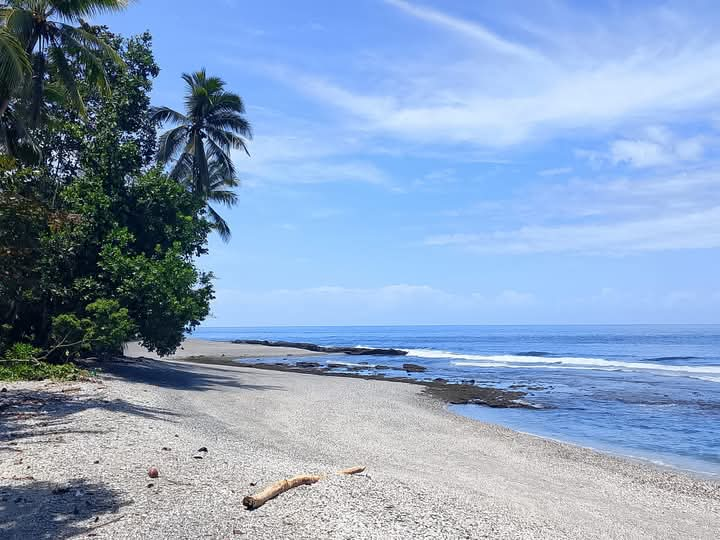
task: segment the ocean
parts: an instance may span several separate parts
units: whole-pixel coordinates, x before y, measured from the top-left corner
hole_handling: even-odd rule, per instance
[[[323,357],[323,361],[356,364],[364,360],[370,363],[395,366],[408,362],[424,365],[428,372],[411,375],[417,378],[443,378],[453,381],[472,381],[479,385],[527,391],[526,401],[536,405],[538,409],[497,409],[476,405],[450,406],[454,412],[479,420],[503,425],[520,431],[720,478],[720,325],[681,325],[569,326],[412,326],[200,328],[191,337],[210,340],[259,339],[309,342],[321,345],[386,347],[406,349],[408,357],[362,357],[335,356]]]

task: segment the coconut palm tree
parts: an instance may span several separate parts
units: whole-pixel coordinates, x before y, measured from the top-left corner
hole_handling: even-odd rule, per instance
[[[52,70],[70,99],[81,114],[85,112],[84,104],[76,82],[76,77],[71,65],[71,57],[84,72],[84,78],[102,91],[109,92],[109,85],[103,64],[108,58],[119,65],[123,62],[119,56],[105,41],[94,34],[82,19],[91,16],[110,11],[119,11],[127,6],[129,0],[5,0],[0,3],[0,26],[18,42],[32,66],[32,76],[30,98],[30,125],[34,127],[38,123],[47,73]],[[0,97],[0,119],[8,108],[12,95],[11,88],[4,88]],[[21,62],[18,48],[11,44],[3,46],[14,53],[13,61],[7,58],[1,63],[9,66]],[[5,67],[4,71],[8,74],[6,81],[17,81],[17,70]]]
[[[208,162],[209,182],[209,188],[205,195],[207,212],[214,229],[218,232],[223,241],[228,242],[231,236],[231,231],[227,223],[210,203],[218,203],[230,208],[237,203],[237,194],[232,190],[240,185],[239,179],[233,175],[228,175],[225,165],[219,160],[213,158]],[[174,168],[180,180],[189,190],[193,191],[194,181],[192,174],[192,160],[190,155],[182,154]]]
[[[153,111],[153,119],[161,123],[175,124],[172,128],[160,136],[157,158],[160,163],[167,164],[175,162],[170,174],[174,178],[180,180],[187,176],[187,166],[191,171],[191,190],[207,199],[212,187],[211,162],[223,178],[236,178],[236,172],[230,155],[231,149],[241,149],[248,153],[246,141],[252,138],[250,123],[243,117],[245,110],[242,99],[236,94],[226,91],[224,82],[221,78],[208,76],[204,69],[194,73],[181,75],[187,86],[184,114],[167,107],[156,107]]]

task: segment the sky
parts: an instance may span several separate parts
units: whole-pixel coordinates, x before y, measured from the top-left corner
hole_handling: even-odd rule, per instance
[[[181,108],[184,89],[180,74],[204,67],[243,97],[254,132],[248,155],[234,154],[242,184],[237,207],[222,210],[234,234],[227,244],[214,235],[199,266],[216,274],[216,297],[207,326],[446,324],[549,324],[720,323],[720,32],[720,6],[715,2],[600,1],[322,0],[205,0],[136,0],[127,11],[102,18],[113,30],[128,35],[150,30],[161,71],[153,92],[153,104]]]

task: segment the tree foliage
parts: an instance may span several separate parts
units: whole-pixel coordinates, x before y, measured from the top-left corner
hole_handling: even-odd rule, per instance
[[[85,26],[84,31],[109,45],[122,63],[105,57],[102,69],[108,88],[98,88],[79,52],[68,55],[67,62],[84,106],[78,109],[76,100],[44,100],[44,125],[34,136],[39,152],[31,158],[0,156],[0,350],[20,341],[42,348],[51,359],[81,354],[117,352],[125,341],[138,338],[145,346],[162,354],[172,353],[182,340],[184,333],[196,327],[207,315],[213,294],[210,274],[199,271],[193,261],[206,252],[207,237],[212,228],[203,197],[194,194],[155,163],[156,129],[151,113],[149,94],[159,70],[152,55],[149,33],[128,40],[112,34],[106,28]],[[62,82],[53,71],[47,73],[46,88]],[[102,2],[60,2],[90,9]]]

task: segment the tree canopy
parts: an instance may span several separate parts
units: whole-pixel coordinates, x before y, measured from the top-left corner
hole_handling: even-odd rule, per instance
[[[15,1],[0,3],[4,25],[0,27],[0,52],[24,50],[28,55],[0,61],[0,75],[7,104],[1,119],[7,144],[0,157],[0,357],[7,350],[21,350],[17,343],[27,343],[51,359],[90,353],[111,353],[132,338],[163,355],[172,353],[186,334],[206,318],[213,295],[212,275],[196,268],[197,258],[207,252],[207,237],[213,229],[229,235],[228,226],[209,203],[233,204],[237,179],[228,150],[244,147],[250,132],[240,97],[224,91],[222,81],[199,72],[185,79],[192,89],[185,115],[151,107],[149,95],[159,70],[153,57],[149,33],[127,39],[81,21],[80,17],[124,6],[126,1],[32,2]],[[12,33],[32,10],[41,10],[50,29],[41,31],[36,42],[25,32]],[[158,121],[179,120],[176,135],[157,137]],[[26,94],[28,76],[43,79],[40,94]],[[32,128],[33,100],[40,96],[40,126]],[[27,122],[28,139],[19,136],[16,123]],[[169,157],[178,158],[168,173]]]

